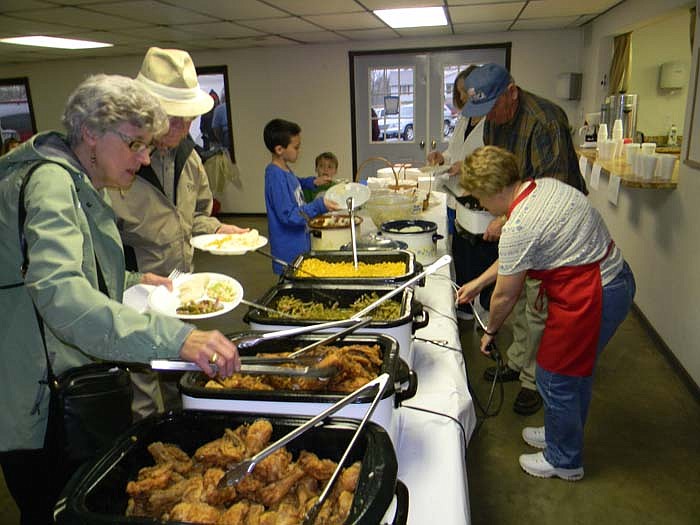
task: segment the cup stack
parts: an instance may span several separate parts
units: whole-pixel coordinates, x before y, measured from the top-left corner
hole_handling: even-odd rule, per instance
[[[616,159],[622,157],[624,153],[623,148],[623,134],[622,119],[616,119],[613,126],[612,133],[612,140],[615,144],[613,156]]]
[[[671,180],[676,161],[676,156],[669,154],[656,154],[657,160],[656,175],[660,180],[664,180],[666,181]]]
[[[597,141],[600,142],[604,142],[608,140],[608,133],[607,124],[605,123],[601,123],[598,130],[597,137]]]
[[[639,154],[640,150],[640,145],[637,143],[629,143],[624,145],[624,149],[626,162],[631,166],[635,166],[635,157]]]

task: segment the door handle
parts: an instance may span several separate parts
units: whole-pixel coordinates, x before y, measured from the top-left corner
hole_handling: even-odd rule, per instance
[[[420,150],[421,149],[425,149],[425,140],[423,139],[421,139],[419,143]]]
[[[431,141],[431,150],[433,150],[433,151],[437,149],[437,143],[435,139],[433,138]]]

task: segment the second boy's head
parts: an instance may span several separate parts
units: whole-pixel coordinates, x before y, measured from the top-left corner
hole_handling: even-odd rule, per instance
[[[267,123],[264,129],[263,136],[265,144],[268,149],[274,156],[278,157],[287,162],[294,162],[297,160],[301,142],[300,134],[301,130],[300,126],[296,123],[280,119],[274,119]]]
[[[336,175],[338,167],[338,160],[335,154],[331,152],[324,152],[317,156],[315,160],[316,175],[331,178]]]

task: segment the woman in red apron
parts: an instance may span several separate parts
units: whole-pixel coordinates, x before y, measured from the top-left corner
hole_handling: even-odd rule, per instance
[[[545,406],[545,425],[538,428],[528,427],[523,430],[523,440],[543,452],[519,456],[520,465],[527,473],[539,477],[559,477],[570,481],[583,478],[583,431],[590,402],[593,372],[598,355],[629,311],[635,291],[634,276],[615,245],[601,217],[580,192],[554,179],[520,181],[516,160],[512,154],[499,148],[487,146],[476,151],[465,160],[462,183],[493,214],[505,214],[508,218],[499,243],[499,260],[481,276],[461,288],[458,294],[460,302],[471,300],[482,288],[495,281],[496,285],[492,298],[488,327],[481,341],[481,351],[488,355],[487,349],[516,302],[527,276],[541,281],[540,296],[546,300],[547,319],[537,355],[536,384]]]

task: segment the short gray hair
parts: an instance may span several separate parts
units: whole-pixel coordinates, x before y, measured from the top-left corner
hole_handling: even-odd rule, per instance
[[[115,129],[124,122],[151,133],[157,138],[168,131],[168,118],[157,99],[143,88],[139,83],[128,77],[117,75],[98,74],[89,77],[78,86],[70,96],[66,104],[62,118],[62,122],[67,132],[69,142],[74,146],[82,141],[82,127],[85,126],[92,131],[102,134]]]

